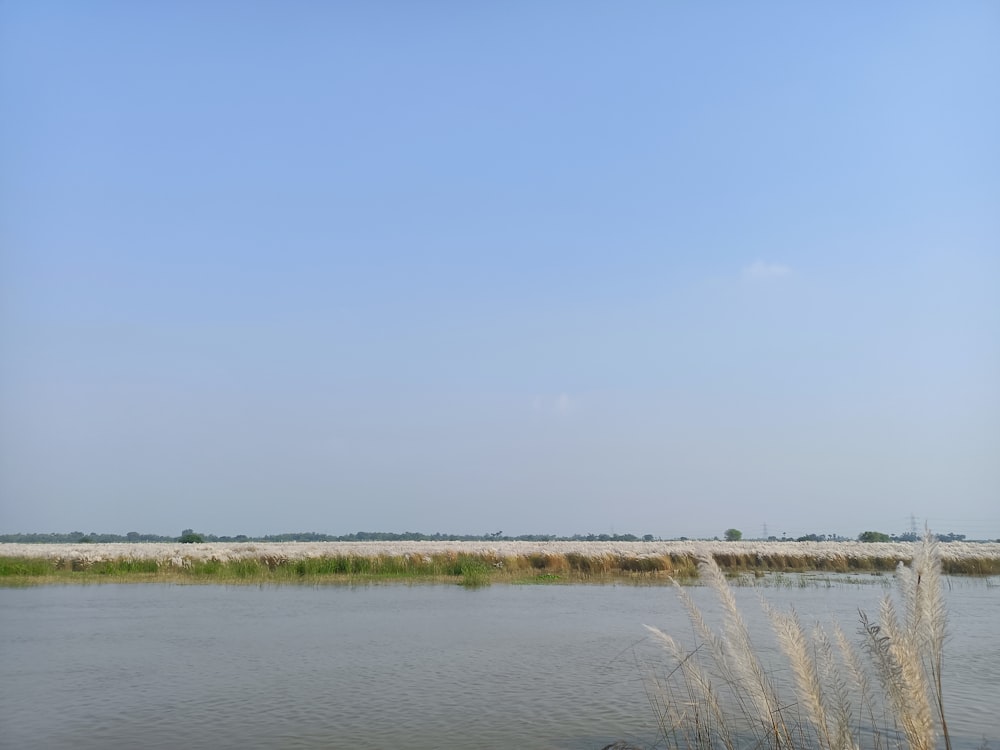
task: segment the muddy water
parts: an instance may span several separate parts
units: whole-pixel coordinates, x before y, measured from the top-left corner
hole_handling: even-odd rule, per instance
[[[642,623],[654,624],[686,640],[691,631],[670,589],[626,586],[499,586],[469,591],[456,586],[284,587],[187,586],[155,584],[0,589],[0,747],[87,750],[125,748],[535,748],[596,749],[620,739],[651,748],[659,739],[647,692],[649,673],[665,668],[657,647],[646,638]],[[946,665],[947,710],[957,750],[973,750],[986,737],[1000,747],[1000,588],[980,581],[957,580],[948,592],[951,622]],[[762,592],[779,607],[793,605],[805,622],[841,620],[853,635],[859,606],[875,614],[882,586],[839,584],[833,586],[771,587]],[[757,606],[758,589],[737,589],[752,629],[763,629]],[[706,589],[694,589],[695,596],[711,610]]]

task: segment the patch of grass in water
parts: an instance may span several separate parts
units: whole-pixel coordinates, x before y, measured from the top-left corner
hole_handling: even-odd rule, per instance
[[[158,572],[159,566],[156,560],[138,559],[117,559],[113,560],[95,562],[88,572],[106,576],[125,576],[138,573],[152,574]]]
[[[261,577],[262,573],[262,567],[259,561],[252,559],[245,559],[241,560],[236,560],[229,563],[229,570],[238,578],[244,579]]]
[[[37,558],[0,558],[0,577],[27,576],[29,577],[51,575],[56,569],[51,560]]]
[[[223,570],[223,563],[218,560],[209,560],[201,561],[197,560],[191,562],[183,571],[195,577],[199,577],[218,576]]]

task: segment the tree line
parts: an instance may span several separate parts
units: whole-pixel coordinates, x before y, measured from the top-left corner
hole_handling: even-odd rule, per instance
[[[651,542],[664,540],[651,534],[644,535],[595,533],[566,536],[539,534],[504,535],[502,531],[482,534],[450,534],[438,532],[431,534],[416,532],[383,532],[361,531],[340,535],[311,532],[298,532],[259,536],[237,535],[230,536],[196,532],[192,529],[184,529],[177,537],[131,531],[125,534],[72,531],[67,533],[24,533],[0,534],[0,543],[139,543],[143,542],[186,543],[218,542],[229,543],[256,542],[295,542],[450,541],[513,541],[536,542],[558,541],[581,542]],[[920,536],[914,533],[890,534],[874,531],[864,531],[855,538],[863,542],[916,542]],[[796,541],[800,542],[845,541],[849,538],[830,534],[809,534],[795,538],[770,536],[766,541]],[[942,542],[963,541],[967,538],[964,534],[947,533],[935,535]],[[726,541],[738,541],[744,538],[740,530],[731,527],[723,533]],[[688,537],[680,536],[673,539],[679,541],[688,541]]]
[[[406,532],[379,532],[361,531],[340,535],[311,532],[298,532],[259,536],[237,535],[230,536],[196,532],[192,529],[184,529],[179,536],[170,536],[133,532],[122,534],[72,531],[67,533],[26,533],[0,534],[0,543],[125,543],[158,542],[172,543],[223,542],[231,543],[252,542],[317,542],[420,541],[522,541],[533,542],[556,541],[591,541],[614,542],[654,541],[655,537],[649,533],[641,537],[631,534],[580,534],[565,536],[539,534],[505,535],[501,532],[478,534],[461,534]]]

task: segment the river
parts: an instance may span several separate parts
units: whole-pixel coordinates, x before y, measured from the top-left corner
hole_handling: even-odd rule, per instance
[[[642,626],[647,622],[686,640],[691,630],[670,588],[621,585],[498,585],[474,591],[446,585],[298,586],[192,586],[161,584],[109,584],[0,589],[0,747],[87,750],[127,748],[521,748],[595,750],[619,739],[644,747],[657,746],[657,728],[649,700],[649,675],[667,668],[665,660]],[[986,736],[997,749],[1000,736],[1000,588],[981,579],[952,579],[947,593],[950,621],[945,668],[946,707],[956,750],[975,750]],[[757,601],[760,591],[779,609],[793,605],[805,623],[840,621],[853,637],[859,606],[876,616],[882,585],[841,584],[735,589],[752,629],[764,628]],[[694,588],[694,597],[711,611],[708,589]]]

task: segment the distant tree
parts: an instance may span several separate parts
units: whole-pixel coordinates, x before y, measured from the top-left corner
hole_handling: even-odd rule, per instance
[[[731,528],[725,531],[725,539],[728,541],[738,541],[742,539],[742,533],[739,529]]]
[[[871,531],[865,531],[858,535],[858,540],[862,542],[890,542],[890,535],[881,532]]]
[[[938,540],[942,542],[964,541],[967,535],[963,534],[947,533],[949,534],[941,534],[937,535]]]
[[[184,529],[178,540],[181,543],[204,543],[204,538],[202,535],[195,532],[191,529]]]
[[[126,533],[126,537],[129,542],[138,542],[140,539],[140,533],[133,531]]]
[[[654,541],[654,536],[651,534],[645,534],[641,539],[645,542],[650,542]]]

